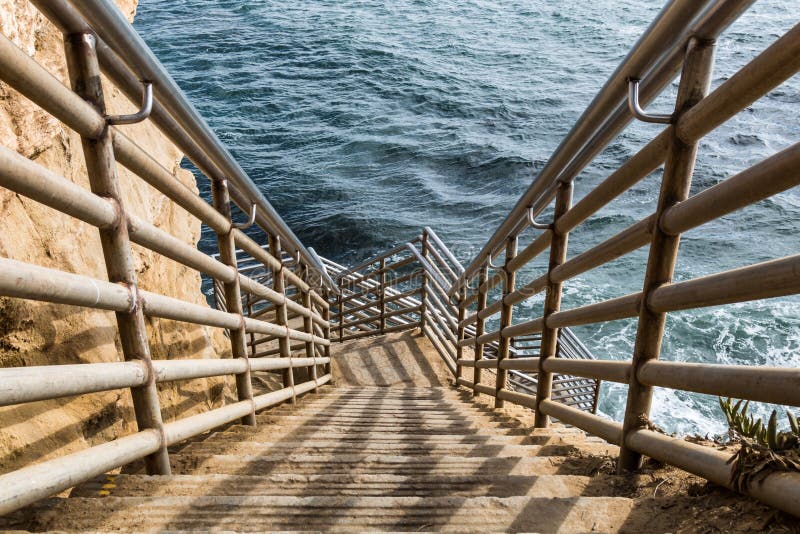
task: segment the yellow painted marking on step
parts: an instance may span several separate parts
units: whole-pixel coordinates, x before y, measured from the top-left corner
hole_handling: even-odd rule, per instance
[[[102,496],[106,496],[110,495],[110,491],[105,490],[101,490],[97,493]]]
[[[103,484],[102,487],[104,489],[111,489],[116,488],[116,485],[112,483],[106,483],[108,484]]]

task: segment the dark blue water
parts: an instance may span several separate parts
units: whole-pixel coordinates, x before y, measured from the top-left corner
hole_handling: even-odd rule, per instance
[[[431,225],[467,264],[504,217],[595,94],[660,9],[662,2],[570,0],[556,3],[513,0],[331,1],[141,0],[135,26],[278,211],[306,244],[337,261],[349,263],[413,237],[423,225]],[[785,366],[800,365],[800,299],[786,298],[670,315],[663,353],[666,360]],[[677,279],[685,279],[798,252],[799,193],[793,190],[688,233],[683,241]],[[800,139],[800,79],[796,76],[701,142],[694,191],[710,186]],[[797,0],[765,0],[739,21],[719,40],[715,87],[797,22]],[[660,175],[656,172],[570,235],[570,254],[577,254],[653,212]],[[564,307],[572,307],[640,290],[646,253],[641,250],[565,284]],[[715,398],[658,389],[652,419],[672,432],[717,432],[723,429]],[[660,126],[635,124],[576,180],[577,199],[661,130]],[[619,321],[575,329],[599,358],[622,359],[631,357],[636,321]],[[626,387],[607,383],[600,406],[602,412],[620,421]],[[541,297],[521,305],[520,320],[541,314]],[[668,111],[675,92],[674,84],[651,108]],[[535,262],[518,278],[522,284],[541,273],[542,261]],[[526,232],[523,244],[536,236]]]

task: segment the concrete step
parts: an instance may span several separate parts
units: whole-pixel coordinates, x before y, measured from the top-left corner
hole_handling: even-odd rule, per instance
[[[520,445],[495,443],[479,444],[436,444],[420,442],[412,443],[377,443],[366,441],[341,443],[334,440],[315,440],[314,442],[302,441],[286,441],[265,443],[254,441],[224,442],[200,442],[191,444],[181,450],[182,454],[222,454],[267,455],[271,456],[286,455],[324,455],[338,452],[410,456],[415,455],[480,457],[513,457],[566,455],[579,453],[588,454],[611,454],[610,446],[602,444],[579,442],[575,444],[557,445]]]
[[[412,434],[400,434],[392,432],[359,432],[343,433],[332,431],[323,436],[309,435],[304,439],[308,443],[314,443],[318,441],[332,441],[339,444],[352,445],[366,441],[383,444],[421,443],[466,444],[534,444],[533,438],[523,435],[473,434],[435,434],[429,435],[416,433]],[[236,425],[223,432],[216,432],[207,437],[202,441],[236,442],[247,440],[281,443],[280,439],[268,428],[254,428],[241,425]],[[286,438],[291,439],[295,435],[290,435]],[[575,440],[580,439],[576,434]]]
[[[367,405],[356,407],[342,405],[320,406],[316,407],[300,403],[295,406],[284,404],[263,413],[280,414],[296,414],[301,413],[325,415],[356,414],[379,414],[388,415],[397,414],[420,415],[425,414],[443,416],[469,416],[473,415],[498,417],[511,418],[499,412],[478,407],[465,406],[458,408],[422,408],[410,406],[393,406],[387,407],[374,405]]]
[[[294,412],[267,412],[257,415],[261,420],[266,422],[282,420],[297,421],[366,421],[370,422],[379,421],[393,421],[406,423],[421,422],[452,423],[476,421],[485,422],[500,422],[521,427],[520,423],[509,418],[494,417],[489,414],[443,414],[423,412],[416,413],[404,412],[394,412],[388,413],[372,412],[323,413],[304,411],[296,411]]]
[[[209,474],[199,475],[146,476],[142,475],[105,475],[76,487],[69,497],[182,496],[233,496],[237,495],[256,496],[411,496],[481,496],[510,497],[517,496],[562,498],[584,496],[608,496],[609,485],[603,477],[591,477],[572,475],[516,476],[479,475],[475,476],[399,475],[361,475],[345,474],[321,475],[277,474],[262,476]]]
[[[308,410],[344,408],[357,409],[365,408],[370,409],[376,408],[385,409],[416,409],[439,410],[458,411],[463,404],[459,401],[414,400],[404,400],[400,399],[390,400],[366,399],[358,401],[344,399],[330,402],[306,402],[302,401],[298,402],[296,406],[301,407]]]
[[[598,458],[588,456],[544,456],[495,458],[448,456],[421,456],[370,454],[337,454],[317,455],[277,455],[211,454],[207,455],[178,453],[171,455],[173,474],[244,474],[261,476],[271,474],[390,474],[407,476],[423,474],[432,475],[523,475],[592,474],[597,468]]]
[[[514,531],[559,532],[618,531],[624,524],[633,507],[633,502],[626,498],[602,497],[540,498],[532,497],[388,497],[202,496],[161,496],[157,497],[125,497],[53,499],[43,502],[31,512],[36,530],[132,531],[179,530],[327,530],[351,532],[355,530],[421,531],[426,530],[469,532]]]
[[[256,419],[258,424],[284,426],[332,426],[377,427],[386,426],[415,428],[419,427],[432,428],[449,428],[453,429],[466,428],[474,428],[478,425],[482,428],[522,428],[521,424],[514,422],[508,422],[494,421],[490,419],[479,420],[474,418],[469,418],[461,420],[428,418],[378,417],[340,417],[336,416],[327,418],[314,416],[292,415],[257,415]]]
[[[323,435],[329,433],[373,433],[377,432],[399,434],[420,434],[425,435],[448,434],[457,434],[468,435],[472,434],[491,435],[527,435],[527,431],[522,428],[506,428],[498,426],[468,425],[399,425],[386,423],[384,424],[326,424],[320,425],[314,424],[300,425],[264,424],[254,429],[255,434],[264,433],[273,438],[277,437],[317,435]]]
[[[461,398],[469,395],[469,392],[456,390],[452,388],[446,388],[438,387],[414,389],[389,387],[379,388],[351,388],[333,387],[331,388],[322,388],[307,396],[307,398],[337,398],[341,397],[354,398],[455,398]]]

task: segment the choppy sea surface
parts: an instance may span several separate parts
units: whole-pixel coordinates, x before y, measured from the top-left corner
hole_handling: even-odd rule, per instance
[[[282,216],[306,244],[334,260],[348,264],[413,237],[423,225],[432,226],[465,264],[471,260],[511,208],[613,70],[663,6],[661,2],[624,0],[542,2],[530,0],[394,0],[390,1],[326,0],[288,2],[273,0],[140,0],[135,27]],[[670,314],[661,358],[667,360],[747,365],[800,366],[800,299],[792,297]],[[800,192],[796,188],[685,234],[675,279],[682,280],[797,253],[800,224]],[[800,77],[796,75],[702,141],[692,193],[715,184],[800,139]],[[719,39],[713,89],[798,22],[798,0],[763,0],[737,22]],[[661,173],[654,173],[570,234],[570,255],[577,254],[653,212]],[[641,290],[646,252],[641,250],[565,283],[564,309]],[[725,429],[715,397],[657,389],[651,418],[669,432],[715,434]],[[632,124],[576,181],[576,201],[660,131],[659,125]],[[599,359],[630,359],[637,325],[635,319],[576,328],[576,332]],[[605,383],[599,411],[620,421],[624,410],[626,386]],[[518,308],[519,321],[540,315],[542,300],[535,297]],[[675,92],[675,83],[649,108],[669,111]],[[542,272],[544,257],[527,268],[517,279],[523,284]],[[520,243],[523,247],[536,233],[527,232]],[[766,415],[772,407],[760,405],[755,410]]]

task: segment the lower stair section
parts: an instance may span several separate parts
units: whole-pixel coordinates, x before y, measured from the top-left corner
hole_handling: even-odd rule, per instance
[[[611,447],[572,429],[558,428],[530,431],[515,419],[486,410],[448,387],[355,388],[325,388],[300,400],[296,407],[286,405],[258,416],[258,428],[235,425],[190,443],[172,455],[173,476],[147,476],[133,472],[102,477],[75,488],[69,498],[50,499],[0,520],[0,527],[28,530],[93,531],[217,530],[254,531],[384,530],[391,531],[530,531],[547,532],[618,531],[624,528],[635,501],[611,495],[605,475],[587,476],[598,456],[612,453]]]

